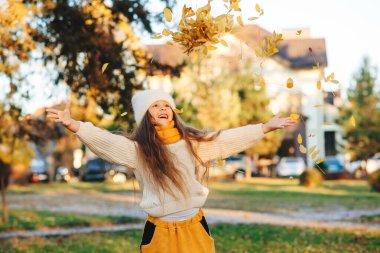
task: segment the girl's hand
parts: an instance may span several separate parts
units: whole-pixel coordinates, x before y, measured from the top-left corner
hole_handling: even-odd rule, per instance
[[[281,114],[278,114],[273,117],[266,123],[262,126],[264,134],[265,133],[270,132],[278,129],[282,129],[289,126],[293,125],[298,122],[294,120],[293,121],[290,117],[286,117],[280,118]]]
[[[55,109],[49,108],[46,109],[46,112],[48,112],[47,118],[53,119],[56,123],[60,123],[73,132],[77,132],[79,129],[79,122],[76,121],[71,118],[70,107],[71,104],[70,99],[66,104],[65,108],[63,111]]]

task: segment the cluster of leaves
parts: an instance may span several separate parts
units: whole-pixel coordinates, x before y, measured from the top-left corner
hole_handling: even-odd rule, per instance
[[[195,11],[190,7],[183,6],[181,19],[178,26],[179,31],[174,32],[166,29],[163,29],[162,33],[157,33],[152,37],[158,39],[164,36],[171,36],[172,40],[184,48],[184,51],[187,55],[193,52],[200,52],[205,56],[207,55],[209,50],[216,50],[219,43],[226,47],[229,45],[221,38],[226,34],[233,31],[235,16],[232,12],[241,12],[239,5],[240,0],[224,0],[226,9],[226,13],[214,17],[211,13],[211,4],[212,0],[208,0],[206,5],[199,8]],[[169,8],[164,8],[164,15],[167,22],[172,22],[172,14]],[[236,17],[236,21],[243,27],[242,19],[241,15]],[[256,9],[261,15],[265,12],[256,3]],[[254,17],[249,19],[250,21],[258,18]],[[168,43],[173,44],[170,40]]]

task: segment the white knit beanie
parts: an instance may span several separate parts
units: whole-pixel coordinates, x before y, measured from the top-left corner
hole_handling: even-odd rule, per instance
[[[176,108],[175,103],[171,95],[164,91],[160,89],[153,89],[151,90],[146,90],[139,92],[132,97],[132,105],[134,113],[134,115],[137,125],[139,125],[146,112],[147,112],[150,106],[155,102],[159,100],[163,100],[169,103],[171,107],[173,110]]]

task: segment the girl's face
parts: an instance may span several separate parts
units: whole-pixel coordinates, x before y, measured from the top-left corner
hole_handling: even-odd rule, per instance
[[[173,112],[171,108],[169,103],[163,100],[160,100],[155,102],[150,106],[148,110],[150,114],[152,117],[152,122],[154,125],[163,126],[169,125],[169,124],[173,119]]]

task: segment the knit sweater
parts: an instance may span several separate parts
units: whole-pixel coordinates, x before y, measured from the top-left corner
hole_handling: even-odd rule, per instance
[[[195,168],[200,165],[187,147],[186,142],[182,139],[175,143],[167,145],[168,148],[174,156],[177,163],[177,168],[182,173],[186,186],[189,190],[189,197],[177,200],[168,193],[163,192],[162,188],[158,193],[152,185],[148,177],[142,168],[143,164],[140,160],[137,154],[137,143],[121,135],[113,134],[106,130],[96,127],[91,122],[80,122],[80,128],[75,134],[90,150],[103,159],[111,163],[123,165],[132,168],[142,192],[142,198],[139,206],[148,214],[154,217],[161,217],[173,213],[196,207],[202,207],[206,200],[209,192],[208,188],[202,185],[197,179],[195,172]],[[263,138],[264,134],[262,128],[262,124],[258,124],[223,130],[215,140],[208,142],[200,142],[192,141],[196,152],[203,161],[206,162],[218,159],[223,159],[237,153],[244,151]],[[170,187],[175,187],[170,181],[169,183]]]

